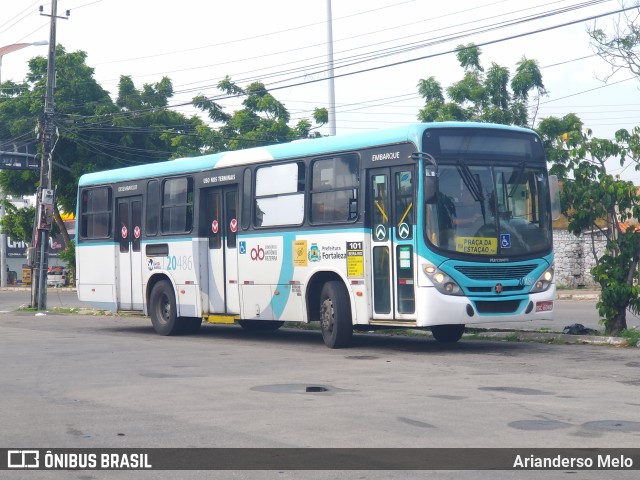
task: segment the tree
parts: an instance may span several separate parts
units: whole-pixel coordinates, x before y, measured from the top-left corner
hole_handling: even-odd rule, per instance
[[[311,133],[311,123],[305,119],[298,121],[295,127],[289,127],[290,114],[282,103],[275,99],[261,81],[252,83],[245,88],[241,88],[227,76],[218,83],[218,87],[226,96],[245,97],[242,103],[244,108],[236,111],[232,114],[225,113],[220,105],[205,96],[198,96],[193,99],[194,105],[208,114],[209,118],[215,122],[224,123],[217,130],[214,140],[213,151],[234,150],[287,142],[297,139],[317,136]],[[313,116],[319,127],[327,121],[328,115],[326,109],[315,109]]]
[[[0,220],[0,226],[1,230],[15,241],[20,241],[31,244],[32,240],[34,219],[35,217],[35,207],[16,208],[11,202],[4,199],[3,204],[5,207],[6,213],[4,218]]]
[[[55,125],[57,134],[53,156],[52,182],[56,192],[55,217],[68,245],[70,240],[61,220],[58,208],[67,212],[75,212],[78,180],[83,173],[166,160],[188,144],[188,153],[192,155],[198,150],[197,131],[208,129],[197,115],[190,118],[166,108],[173,93],[171,81],[166,77],[154,84],[146,84],[138,91],[130,77],[121,77],[116,103],[93,77],[93,69],[86,66],[86,52],[67,53],[61,45],[56,47]],[[24,82],[17,84],[10,82],[3,83],[0,99],[0,138],[36,141],[34,130],[44,109],[47,61],[44,57],[37,57],[29,61],[29,71]],[[14,195],[32,195],[38,188],[38,171],[1,171],[0,184],[6,193]],[[179,134],[191,140],[180,143],[174,141]]]
[[[626,311],[640,312],[640,293],[638,267],[640,259],[640,228],[624,224],[629,220],[640,221],[640,195],[633,183],[607,173],[606,162],[616,157],[622,165],[632,163],[640,170],[640,127],[631,131],[619,130],[613,140],[594,138],[589,130],[583,132],[583,124],[573,113],[561,118],[552,117],[542,121],[538,128],[552,163],[551,173],[556,174],[563,181],[562,198],[562,209],[569,221],[568,230],[577,235],[585,232],[598,231],[606,237],[606,252],[599,258],[594,247],[593,252],[596,264],[591,273],[601,287],[601,297],[597,307],[604,319],[605,333],[617,335],[627,328]]]
[[[593,28],[588,29],[591,46],[597,54],[611,66],[611,73],[605,77],[605,81],[621,69],[628,69],[636,76],[640,76],[640,58],[637,53],[640,46],[640,9],[636,8],[622,12],[613,22],[611,28],[611,33],[595,24]],[[627,8],[624,1],[620,1],[622,8]]]
[[[433,76],[419,81],[418,88],[419,93],[425,100],[425,105],[418,114],[418,120],[426,122],[454,120],[488,122],[526,126],[529,122],[527,112],[530,93],[536,91],[538,98],[546,93],[537,61],[524,57],[517,63],[516,74],[512,79],[508,69],[495,63],[486,71],[480,64],[481,49],[472,43],[467,45],[460,45],[456,50],[457,59],[464,71],[463,78],[446,89],[447,96],[451,100],[446,102],[441,85]]]
[[[68,53],[59,44],[56,49],[55,125],[57,134],[53,156],[52,182],[56,191],[56,205],[54,216],[68,246],[70,240],[60,216],[60,211],[75,212],[78,179],[85,173],[133,165],[139,165],[175,158],[259,146],[317,136],[309,120],[302,119],[293,127],[289,127],[290,115],[284,105],[273,97],[262,83],[255,82],[242,89],[226,77],[218,86],[225,95],[245,97],[242,109],[230,114],[212,100],[202,96],[194,98],[193,104],[220,126],[211,129],[198,114],[188,117],[170,109],[169,102],[173,95],[173,84],[167,76],[158,82],[145,84],[139,90],[130,76],[121,76],[115,102],[93,77],[93,69],[86,65],[87,54],[81,51]],[[29,71],[24,82],[17,84],[11,81],[3,83],[0,93],[0,138],[36,141],[34,130],[43,112],[47,73],[47,58],[36,57],[29,61]],[[37,171],[0,171],[0,185],[6,193],[14,195],[31,195],[37,190],[39,178]],[[326,109],[316,109],[313,115],[316,124],[326,123],[328,115]],[[9,217],[16,213],[10,210]]]

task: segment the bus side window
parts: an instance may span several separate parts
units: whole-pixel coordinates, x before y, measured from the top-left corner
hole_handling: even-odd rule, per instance
[[[353,221],[357,218],[358,204],[358,160],[356,155],[350,155],[316,160],[312,163],[311,196],[311,210],[310,221],[316,224]]]
[[[304,220],[304,201],[305,195],[304,190],[305,166],[304,162],[296,162],[256,168],[255,205],[255,216],[254,225],[260,227],[291,225],[301,225]]]
[[[163,234],[186,233],[192,230],[193,220],[193,181],[191,177],[179,177],[165,180],[163,184],[161,219],[161,228]]]
[[[242,210],[241,225],[243,230],[247,230],[249,228],[251,221],[252,190],[252,172],[250,168],[245,168],[243,176],[242,203]]]
[[[112,192],[110,187],[101,187],[97,188],[82,190],[81,201],[80,237],[88,239],[101,238],[106,238],[110,237],[112,217]]]
[[[146,218],[146,236],[156,236],[158,232],[160,196],[160,185],[158,180],[152,180],[148,182],[147,189]]]

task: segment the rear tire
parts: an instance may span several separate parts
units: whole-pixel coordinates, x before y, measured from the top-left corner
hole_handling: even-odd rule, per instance
[[[319,314],[322,334],[325,345],[331,348],[343,348],[348,346],[352,338],[353,330],[349,296],[342,282],[338,281],[329,281],[324,284],[320,296],[320,309]]]
[[[171,283],[164,280],[157,283],[152,289],[149,302],[150,310],[149,310],[152,323],[155,330],[159,335],[166,336],[175,335],[181,332],[184,325],[178,321],[175,297]]]
[[[431,331],[434,337],[438,342],[445,343],[454,343],[458,341],[462,336],[464,332],[465,326],[464,324],[450,324],[448,325],[436,325],[431,327]]]
[[[238,324],[244,329],[248,331],[255,332],[266,332],[273,331],[277,330],[284,325],[284,321],[248,320],[238,320]]]

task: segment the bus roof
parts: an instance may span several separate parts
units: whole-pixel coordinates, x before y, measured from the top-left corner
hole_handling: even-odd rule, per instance
[[[418,143],[425,130],[443,128],[489,128],[532,133],[529,129],[518,127],[485,123],[461,122],[438,122],[436,123],[421,123],[360,133],[300,140],[273,145],[185,158],[85,174],[79,179],[79,186],[95,185],[146,178],[158,177],[209,170],[215,168],[252,164],[275,159],[284,159],[310,155],[320,155],[331,152],[337,152],[380,145],[387,145],[407,141]]]

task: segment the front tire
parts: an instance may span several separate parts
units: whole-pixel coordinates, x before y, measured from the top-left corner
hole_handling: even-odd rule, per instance
[[[178,321],[175,297],[171,283],[165,280],[157,283],[152,289],[149,302],[151,320],[156,333],[163,336],[175,335],[181,332],[183,325]]]
[[[342,348],[348,346],[352,338],[353,330],[349,296],[342,282],[338,281],[329,281],[324,284],[320,296],[320,309],[319,314],[322,334],[325,345],[331,348]]]
[[[458,341],[462,336],[464,332],[465,326],[464,324],[450,324],[448,325],[436,325],[431,327],[431,331],[434,337],[438,342],[445,343],[454,343]]]

